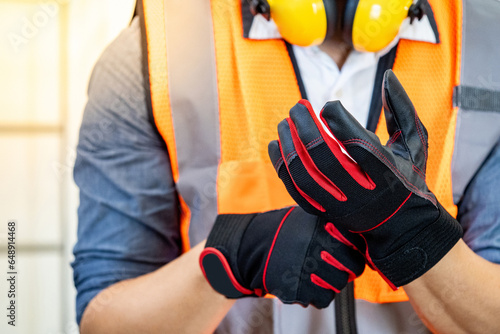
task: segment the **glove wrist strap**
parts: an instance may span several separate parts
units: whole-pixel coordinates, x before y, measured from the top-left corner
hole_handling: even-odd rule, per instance
[[[459,223],[438,203],[440,213],[439,218],[420,232],[402,247],[386,257],[379,259],[372,259],[373,264],[383,273],[387,279],[397,287],[402,286],[411,282],[424,274],[436,264],[449,252],[462,236],[462,229]]]
[[[238,298],[247,295],[253,295],[253,291],[241,286],[242,278],[237,269],[237,250],[245,231],[250,223],[256,215],[254,214],[247,215],[219,215],[216,220],[213,228],[206,243],[205,247],[200,256],[200,265],[204,275],[212,287],[220,293],[230,298]]]

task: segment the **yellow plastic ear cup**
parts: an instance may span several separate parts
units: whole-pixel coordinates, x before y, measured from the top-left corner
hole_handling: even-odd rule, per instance
[[[376,52],[381,50],[391,43],[398,34],[401,24],[408,15],[409,9],[413,0],[359,0],[353,23],[352,32],[352,40],[354,48],[359,51]]]
[[[302,46],[320,45],[325,38],[327,31],[327,18],[323,0],[268,0],[271,10],[271,17],[276,24],[282,37],[291,44]]]

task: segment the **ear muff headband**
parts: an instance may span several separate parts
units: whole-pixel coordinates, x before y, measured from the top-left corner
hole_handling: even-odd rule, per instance
[[[282,37],[287,41],[292,44],[303,46],[319,45],[333,32],[337,15],[334,1],[330,0],[267,0],[271,9],[271,17],[276,24]]]
[[[408,17],[408,13],[413,0],[354,0],[348,2],[344,18],[344,34],[351,34],[350,38],[346,36],[352,43],[355,49],[359,51],[372,52],[380,51],[390,44],[398,34],[401,25],[405,18]]]

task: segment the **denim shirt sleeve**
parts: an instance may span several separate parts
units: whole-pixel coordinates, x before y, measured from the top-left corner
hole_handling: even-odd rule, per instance
[[[142,65],[141,35],[139,23],[136,18],[129,27],[107,48],[94,68],[89,87],[89,96],[81,127],[74,171],[74,179],[80,190],[80,205],[78,211],[78,240],[74,248],[74,281],[77,291],[77,318],[78,324],[87,305],[100,291],[117,282],[149,273],[180,255],[180,236],[178,218],[177,199],[172,178],[168,154],[164,143],[149,119]]]
[[[464,240],[473,251],[490,262],[500,264],[500,142],[497,143],[488,158],[469,185],[458,208],[458,219],[464,229]]]

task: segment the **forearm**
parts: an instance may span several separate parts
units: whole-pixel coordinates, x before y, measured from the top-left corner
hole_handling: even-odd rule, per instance
[[[215,292],[208,284],[203,276],[198,263],[199,255],[203,248],[204,242],[195,247],[190,251],[156,271],[137,278],[120,282],[99,293],[88,305],[83,315],[81,323],[81,333],[137,333],[141,332],[154,333],[212,333],[232,306],[234,302]]]
[[[498,330],[498,316],[500,312],[500,266],[483,259],[472,251],[461,239],[450,252],[434,267],[418,279],[404,287],[415,310],[431,330],[440,333],[492,333]]]

